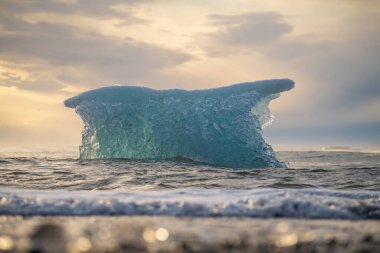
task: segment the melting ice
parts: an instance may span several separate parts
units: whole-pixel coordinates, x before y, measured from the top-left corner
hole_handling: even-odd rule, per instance
[[[288,79],[272,80],[242,83],[220,88],[201,90],[156,90],[144,87],[124,86],[106,87],[85,92],[64,102],[67,107],[74,108],[84,122],[84,129],[82,133],[82,143],[80,147],[80,157],[85,159],[98,158],[160,159],[181,157],[212,164],[231,167],[259,168],[264,167],[285,167],[285,164],[277,160],[271,146],[266,143],[262,135],[262,128],[270,123],[273,118],[268,108],[269,102],[273,99],[278,97],[280,92],[287,91],[294,87],[294,82]]]

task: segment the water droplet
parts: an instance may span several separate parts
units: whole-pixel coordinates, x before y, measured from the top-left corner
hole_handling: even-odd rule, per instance
[[[294,245],[298,242],[298,238],[297,234],[293,233],[292,234],[288,234],[280,236],[275,242],[276,246],[281,247],[286,247]]]
[[[14,244],[12,238],[8,236],[4,235],[5,236],[0,236],[0,250],[4,250],[5,251],[10,250],[12,249]]]
[[[289,226],[287,222],[281,222],[277,224],[276,230],[280,233],[287,233],[289,230]]]
[[[76,246],[79,251],[84,252],[88,251],[92,248],[92,244],[89,239],[88,239],[85,237],[79,237],[76,242]]]
[[[156,240],[156,232],[152,229],[145,229],[142,236],[143,236],[144,241],[148,243],[154,243]]]
[[[155,234],[156,239],[160,241],[166,241],[169,237],[169,231],[166,229],[162,227],[158,229],[157,230]]]

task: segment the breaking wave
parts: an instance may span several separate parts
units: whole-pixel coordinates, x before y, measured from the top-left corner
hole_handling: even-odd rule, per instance
[[[0,193],[0,215],[135,215],[197,216],[227,216],[268,218],[279,217],[318,219],[380,219],[380,193],[376,192],[360,191],[352,192],[342,191],[306,189],[297,190],[293,189],[267,189],[245,190],[170,190],[150,192],[73,191],[55,190],[44,191],[38,190],[30,190],[26,191],[7,188],[3,188]]]

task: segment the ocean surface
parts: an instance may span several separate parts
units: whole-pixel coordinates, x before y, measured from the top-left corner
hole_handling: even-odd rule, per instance
[[[182,159],[162,160],[95,159],[91,160],[80,160],[76,152],[0,152],[0,215],[148,215],[205,216],[283,217],[302,218],[353,219],[380,219],[380,153],[325,151],[282,151],[277,153],[278,160],[287,162],[289,168],[235,169],[213,166]]]

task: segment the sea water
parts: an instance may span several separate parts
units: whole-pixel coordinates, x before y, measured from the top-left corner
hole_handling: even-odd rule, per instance
[[[288,79],[271,80],[243,83],[220,88],[190,91],[178,90],[156,90],[134,86],[107,87],[82,93],[65,101],[67,107],[74,108],[84,122],[80,152],[4,152],[0,153],[0,215],[134,215],[211,216],[319,218],[334,219],[380,219],[380,154],[364,152],[318,151],[286,151],[275,153],[271,146],[264,141],[262,129],[273,120],[268,107],[270,101],[279,97],[279,93],[292,89],[295,83]]]
[[[104,159],[79,159],[77,152],[0,152],[0,215],[163,215],[186,216],[228,216],[273,217],[352,219],[380,219],[380,153],[328,151],[281,151],[276,154],[279,160],[287,162],[289,168],[234,169],[206,164],[184,159],[154,160]]]

